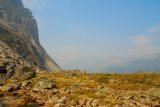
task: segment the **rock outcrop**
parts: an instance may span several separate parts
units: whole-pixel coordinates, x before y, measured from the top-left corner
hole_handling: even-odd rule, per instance
[[[17,65],[22,66],[33,66],[37,69],[43,69],[49,71],[53,71],[60,70],[60,68],[56,63],[46,52],[40,44],[39,39],[38,29],[36,21],[32,15],[31,11],[23,6],[22,1],[20,0],[0,0],[0,63],[7,62]]]

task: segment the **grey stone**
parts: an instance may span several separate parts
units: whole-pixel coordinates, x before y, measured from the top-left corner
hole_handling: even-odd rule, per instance
[[[20,88],[20,83],[10,83],[4,86],[1,86],[0,90],[4,92],[9,91],[15,91]]]
[[[40,79],[34,87],[33,90],[36,91],[43,91],[43,89],[51,89],[55,87],[55,83],[53,81],[46,79],[42,79],[41,81]]]
[[[36,76],[35,72],[32,68],[28,67],[21,67],[23,68],[16,69],[16,74],[14,76],[15,79],[22,80],[27,80],[35,77]]]

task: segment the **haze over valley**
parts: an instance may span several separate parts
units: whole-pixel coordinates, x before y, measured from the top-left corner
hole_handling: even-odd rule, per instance
[[[85,70],[91,72],[127,72],[142,71],[140,70],[151,71],[160,71],[159,63],[159,59],[160,51],[160,16],[159,12],[160,8],[160,4],[158,0],[152,1],[148,0],[146,1],[142,0],[142,1],[127,1],[123,0],[121,1],[101,0],[100,2],[96,0],[63,0],[63,2],[56,0],[35,0],[33,1],[23,0],[24,5],[32,10],[34,15],[37,20],[39,28],[40,40],[42,44],[50,55],[52,56],[63,69],[76,69]]]

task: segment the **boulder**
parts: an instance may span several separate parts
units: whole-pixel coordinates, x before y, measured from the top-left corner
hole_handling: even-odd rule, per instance
[[[98,86],[97,89],[96,95],[100,96],[104,96],[112,92],[112,89],[108,87],[102,86]]]
[[[14,75],[14,79],[21,80],[27,80],[35,77],[35,73],[34,69],[33,69],[30,67],[23,67],[21,68],[17,68],[16,70],[16,74]]]
[[[33,90],[36,91],[43,91],[43,89],[51,89],[55,87],[55,83],[52,81],[47,79],[43,79],[39,81],[38,81],[36,85],[34,86]]]
[[[4,86],[1,87],[0,90],[4,92],[11,91],[15,91],[20,88],[20,83],[12,83],[8,84]]]

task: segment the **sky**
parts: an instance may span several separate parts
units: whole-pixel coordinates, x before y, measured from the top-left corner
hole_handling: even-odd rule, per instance
[[[78,69],[87,71],[92,72],[101,71],[105,71],[106,68],[115,65],[120,66],[132,61],[137,58],[147,58],[152,56],[160,55],[160,0],[23,0],[24,6],[31,9],[33,13],[33,15],[37,21],[39,29],[39,35],[40,41],[42,45],[55,61],[64,69]]]

